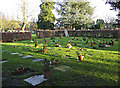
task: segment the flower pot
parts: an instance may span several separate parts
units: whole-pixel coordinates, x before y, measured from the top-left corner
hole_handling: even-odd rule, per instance
[[[44,42],[47,43],[47,41]]]
[[[108,44],[107,40],[106,43],[107,44]]]
[[[76,37],[72,38],[75,39],[75,38]]]
[[[35,44],[35,48],[37,48],[37,44]]]
[[[93,46],[93,42],[91,42],[91,46]]]
[[[76,42],[75,45],[76,46],[77,46]]]
[[[77,57],[80,59],[78,60],[83,61],[83,56],[81,55]]]
[[[58,64],[58,60],[56,60],[56,64]]]
[[[18,68],[17,71],[19,74],[22,74],[24,70],[24,68],[22,67],[20,68]]]
[[[80,51],[84,50],[82,49],[84,48],[80,48]]]
[[[35,42],[38,43],[38,41]]]
[[[88,43],[88,41],[85,42]]]
[[[45,54],[46,54],[46,50],[44,48],[42,52]]]
[[[69,43],[72,43],[72,41],[69,41]]]
[[[44,77],[45,79],[49,78],[50,74],[50,71],[44,71]]]

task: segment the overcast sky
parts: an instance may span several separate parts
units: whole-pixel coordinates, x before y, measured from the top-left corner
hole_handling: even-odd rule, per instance
[[[97,17],[93,20],[100,19],[104,19],[106,16],[115,17],[117,18],[116,14],[119,13],[111,10],[110,11],[110,6],[109,4],[105,4],[105,0],[87,0],[90,1],[90,5],[93,7],[96,7],[94,11],[94,15],[92,16]],[[17,14],[20,14],[19,9],[18,9],[20,5],[21,1],[22,0],[0,0],[0,12],[4,13],[6,15],[10,15],[8,16],[16,18]],[[32,13],[32,17],[36,18],[37,19],[38,17],[38,13],[39,15],[40,11],[39,5],[41,4],[41,0],[26,0],[28,3],[29,11],[33,12]],[[55,10],[53,11],[56,17],[58,17],[60,16],[57,16],[57,13],[55,13]],[[56,1],[62,1],[60,0],[53,0]],[[35,9],[34,10],[34,11],[31,10]]]

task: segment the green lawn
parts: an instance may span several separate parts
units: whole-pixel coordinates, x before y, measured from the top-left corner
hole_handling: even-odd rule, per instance
[[[55,59],[53,60],[58,60],[60,64],[51,66],[50,76],[47,81],[37,85],[38,86],[117,86],[119,85],[118,78],[118,70],[120,70],[118,67],[120,66],[119,63],[120,61],[118,57],[120,56],[118,50],[118,41],[115,40],[117,39],[112,39],[114,41],[114,45],[110,47],[105,48],[97,47],[97,49],[90,49],[90,41],[93,41],[91,37],[91,39],[87,45],[86,41],[80,41],[84,38],[82,37],[78,37],[74,40],[72,40],[72,37],[60,39],[59,37],[56,37],[54,42],[52,44],[51,42],[51,38],[46,38],[47,42],[47,44],[46,45],[43,38],[39,39],[37,39],[38,43],[38,48],[34,48],[36,41],[32,42],[30,42],[30,40],[11,42],[7,43],[3,42],[2,45],[2,51],[7,50],[12,51],[10,52],[2,52],[2,59],[7,59],[7,62],[3,63],[2,65],[2,69],[3,81],[2,79],[3,86],[30,86],[32,85],[28,83],[23,80],[27,78],[34,75],[43,75],[44,71],[43,70],[43,62],[45,61],[33,62],[32,60],[37,58],[41,58],[43,59],[47,58],[49,61]],[[33,72],[29,72],[25,74],[17,75],[12,74],[18,67],[23,66],[24,68],[28,68],[32,70],[33,70]],[[65,65],[71,67],[64,72],[54,69],[56,67],[62,66],[60,65]],[[26,58],[22,58],[22,56],[18,56],[18,54],[14,55],[10,53],[15,53],[18,52],[24,56],[28,55],[32,55],[35,57]],[[78,61],[78,57],[76,53],[76,52],[80,52],[84,57],[84,61]],[[45,44],[47,51],[46,55],[41,52],[35,52],[42,50],[43,46]],[[72,44],[72,49],[67,48],[66,45],[70,40],[72,41],[71,46]],[[57,42],[59,44],[65,47],[55,47],[55,42]],[[102,38],[97,39],[95,38],[94,37],[95,41],[99,40],[103,42]],[[87,51],[80,51],[80,48],[82,48],[86,50]],[[103,40],[106,40],[109,42],[111,39],[107,38]],[[67,54],[70,58],[64,58]],[[29,51],[29,49],[33,49],[36,51]],[[94,46],[98,45],[100,43],[95,43]],[[35,38],[35,35],[32,35],[32,38]],[[15,44],[18,47],[14,48]],[[75,43],[77,43],[77,46],[75,46]],[[80,40],[75,40],[77,39],[79,39]],[[83,45],[78,45],[81,44]],[[51,48],[53,49],[48,49]]]

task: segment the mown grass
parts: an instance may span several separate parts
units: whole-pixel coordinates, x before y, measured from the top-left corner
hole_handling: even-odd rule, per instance
[[[50,76],[47,81],[44,82],[36,86],[118,86],[119,84],[119,79],[118,75],[119,67],[119,63],[120,61],[118,57],[120,56],[118,51],[119,41],[116,41],[116,39],[109,39],[111,38],[104,39],[108,41],[113,40],[115,45],[107,48],[103,48],[97,47],[97,49],[89,49],[90,45],[90,42],[94,40],[90,39],[88,44],[84,41],[80,41],[85,37],[78,37],[74,40],[72,40],[72,37],[60,39],[59,37],[56,37],[55,42],[51,43],[51,38],[46,38],[47,42],[47,44],[45,43],[43,38],[39,39],[37,39],[38,43],[38,48],[34,47],[36,41],[35,40],[32,44],[29,40],[12,42],[6,43],[2,43],[2,50],[8,50],[13,52],[2,52],[2,59],[6,59],[9,61],[7,62],[2,64],[2,71],[3,77],[6,77],[6,79],[3,79],[3,86],[11,86],[9,85],[17,86],[18,84],[12,82],[13,79],[19,81],[19,85],[26,86],[30,86],[32,85],[22,80],[34,75],[38,75],[38,74],[42,75],[44,73],[43,70],[43,61],[36,62],[32,62],[33,59],[40,58],[44,59],[46,58],[49,60],[59,60],[60,64],[58,66],[63,65],[70,66],[70,69],[69,69],[64,72],[57,70],[53,69],[57,66],[54,65],[51,67],[51,71]],[[12,72],[19,68],[21,65],[25,68],[29,68],[34,71],[27,74],[17,75],[19,76],[12,75]],[[23,59],[22,56],[14,55],[9,54],[15,52],[19,52],[20,54],[24,54],[23,56],[29,55],[33,55],[34,57]],[[42,54],[44,53],[40,52],[29,51],[29,49],[35,49],[33,50],[38,51],[42,50],[43,46],[44,45],[45,45],[47,50],[47,54]],[[78,61],[78,58],[76,52],[81,52],[82,55],[84,55],[84,61],[82,62]],[[71,49],[67,48],[66,45],[70,40],[72,41],[71,45],[73,46]],[[65,47],[55,47],[55,43],[57,43]],[[100,39],[93,38],[97,41],[98,40],[102,41],[103,39],[104,38],[98,38]],[[65,58],[64,58],[65,55],[69,55],[71,57],[67,59]],[[82,51],[78,50],[81,48],[88,50],[86,51]],[[33,38],[37,37],[34,35],[32,35],[32,39]],[[16,44],[17,48],[13,48]],[[74,46],[75,43],[77,43],[77,46]],[[93,45],[97,46],[99,43]],[[52,56],[56,54],[58,55],[54,56]],[[49,49],[49,48],[53,48],[54,49]],[[77,38],[80,40],[76,40]],[[78,45],[81,44],[83,45]]]

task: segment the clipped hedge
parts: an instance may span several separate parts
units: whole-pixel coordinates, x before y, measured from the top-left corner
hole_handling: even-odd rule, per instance
[[[2,42],[11,42],[23,40],[27,40],[31,39],[31,32],[3,32],[2,35]]]
[[[76,36],[77,37],[92,37],[107,38],[119,38],[120,36],[120,30],[68,30],[68,33],[70,37]],[[39,37],[37,38],[42,38],[46,37],[44,38],[49,37],[56,36],[57,37],[58,36],[59,37],[62,32],[64,37],[65,35],[64,30],[36,30],[36,35]]]

